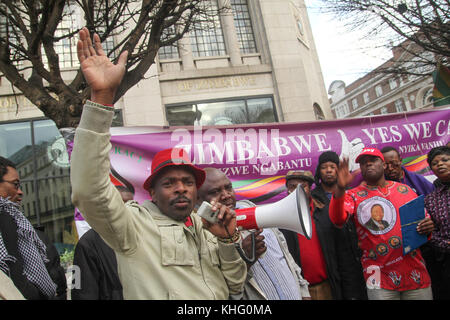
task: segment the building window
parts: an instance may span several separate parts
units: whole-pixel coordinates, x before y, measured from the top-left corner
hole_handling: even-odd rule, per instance
[[[83,12],[80,6],[72,1],[67,1],[61,20],[55,32],[54,36],[57,38],[61,38],[58,42],[54,43],[54,50],[58,55],[60,68],[71,68],[78,67],[79,63],[77,55],[77,47],[78,37],[73,36],[69,38],[69,35],[82,27]],[[110,59],[114,59],[116,56],[113,50],[114,46],[114,41],[113,37],[109,37],[102,42],[103,49]],[[105,26],[99,26],[96,31],[100,36],[105,30]],[[43,64],[48,65],[48,60],[42,47]]]
[[[226,56],[225,43],[218,13],[217,1],[213,0],[207,2],[203,2],[203,9],[206,13],[204,19],[201,19],[192,25],[190,32],[190,40],[194,57],[221,56]]]
[[[356,98],[354,99],[352,99],[352,104],[353,110],[356,110],[358,107],[358,102]]]
[[[390,78],[389,81],[389,86],[391,90],[395,89],[397,86],[397,82],[394,78]]]
[[[382,96],[383,92],[381,85],[377,85],[375,88],[375,92],[377,97],[378,97]]]
[[[350,113],[348,104],[346,103],[337,106],[336,111],[336,118],[343,118]]]
[[[388,112],[388,111],[387,107],[382,107],[380,111],[381,114],[387,114]]]
[[[55,37],[60,37],[67,36],[60,40],[54,44],[54,50],[58,55],[60,68],[68,68],[75,67],[79,66],[79,62],[77,56],[77,45],[78,37],[67,37],[70,33],[74,32],[79,28],[78,17],[82,16],[80,7],[67,3],[64,8],[64,13],[60,22],[55,32]],[[43,63],[47,66],[48,60],[42,47]]]
[[[300,34],[303,35],[304,35],[304,30],[303,25],[301,19],[297,19],[296,21],[297,25],[297,28]]]
[[[368,104],[370,102],[369,93],[367,92],[366,91],[363,95],[363,99],[365,104]]]
[[[71,193],[70,176],[69,170],[70,164],[65,142],[53,121],[45,119],[34,119],[28,121],[0,123],[0,154],[15,163],[18,171],[24,172],[24,168],[28,168],[31,172],[28,176],[20,177],[25,193],[22,200],[24,214],[35,227],[40,226],[61,253],[67,248],[73,248],[74,244],[67,239],[76,239],[76,235],[71,235],[74,218],[74,206],[70,203],[62,206],[59,201],[52,201],[54,195],[60,192]],[[33,187],[36,183],[37,188]]]
[[[167,120],[170,126],[175,126],[202,125],[204,126],[213,125],[226,125],[252,123],[272,123],[278,121],[275,111],[272,97],[263,97],[261,98],[254,98],[230,100],[225,101],[201,103],[196,103],[187,105],[169,106],[166,107]]]
[[[158,52],[160,60],[171,59],[175,59],[179,58],[179,53],[177,43],[173,43],[173,44],[165,46],[160,48]],[[163,33],[161,39],[162,42],[166,40],[169,37],[174,37],[176,34],[175,30],[175,26],[172,26],[163,30]]]
[[[395,104],[396,112],[403,112],[404,110],[404,104],[403,99],[399,99],[397,100],[396,100],[394,104]]]
[[[17,67],[23,67],[23,60],[22,55],[19,49],[16,49],[17,46],[24,46],[22,41],[20,37],[21,32],[19,31],[17,27],[13,26],[5,14],[12,15],[11,11],[7,7],[5,4],[1,3],[0,6],[0,10],[3,12],[0,15],[0,37],[7,40],[10,51],[9,53],[9,57],[13,65]]]
[[[428,89],[423,93],[422,100],[422,106],[428,106],[433,104],[433,87]]]
[[[251,20],[248,8],[247,0],[231,0],[231,6],[232,4],[235,25],[240,48],[241,52],[245,54],[249,53],[253,53],[257,52],[256,48],[256,44],[253,31]]]
[[[323,112],[320,106],[316,103],[314,103],[313,108],[316,120],[325,120],[325,117]]]

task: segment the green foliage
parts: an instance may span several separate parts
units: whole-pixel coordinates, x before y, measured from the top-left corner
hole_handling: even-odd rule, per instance
[[[60,260],[61,264],[71,264],[73,262],[74,256],[74,249],[72,250],[65,249],[64,253],[60,255]]]

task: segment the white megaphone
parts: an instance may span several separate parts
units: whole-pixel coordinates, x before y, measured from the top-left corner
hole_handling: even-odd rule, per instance
[[[247,229],[272,228],[271,227],[290,230],[295,232],[304,236],[309,240],[312,235],[312,226],[310,212],[309,201],[302,187],[298,185],[295,191],[286,197],[274,203],[260,206],[245,208],[235,210],[236,214],[236,221],[238,226]]]
[[[244,229],[275,228],[279,228],[293,231],[304,236],[309,240],[312,235],[312,229],[311,218],[309,208],[309,202],[302,187],[298,185],[295,191],[283,199],[271,204],[239,209],[235,210],[237,226]],[[211,210],[211,206],[208,202],[204,201],[197,212],[200,216],[212,223],[216,223],[218,211],[214,212]]]

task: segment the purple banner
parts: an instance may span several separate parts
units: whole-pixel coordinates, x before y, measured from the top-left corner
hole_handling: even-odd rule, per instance
[[[398,149],[403,159],[403,163],[408,170],[425,175],[431,180],[434,178],[426,162],[426,155],[431,148],[444,145],[450,140],[450,109],[441,109],[340,120],[272,124],[229,126],[175,128],[159,127],[131,127],[111,128],[111,179],[115,185],[120,184],[132,187],[135,191],[135,199],[140,202],[149,198],[148,192],[142,189],[145,179],[150,175],[152,158],[158,151],[173,147],[182,147],[189,153],[193,162],[200,167],[216,167],[225,172],[232,182],[238,199],[245,198],[260,204],[274,202],[286,196],[284,176],[288,171],[297,169],[310,170],[314,175],[319,155],[325,151],[332,150],[342,157],[349,157],[351,170],[357,174],[359,167],[354,161],[363,147],[374,147],[380,149],[386,146],[392,146]]]

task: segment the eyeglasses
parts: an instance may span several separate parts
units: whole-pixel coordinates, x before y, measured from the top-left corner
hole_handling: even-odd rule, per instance
[[[13,187],[17,190],[19,190],[21,188],[21,184],[20,181],[12,181],[4,180],[0,182],[6,182],[11,184],[15,186]]]

